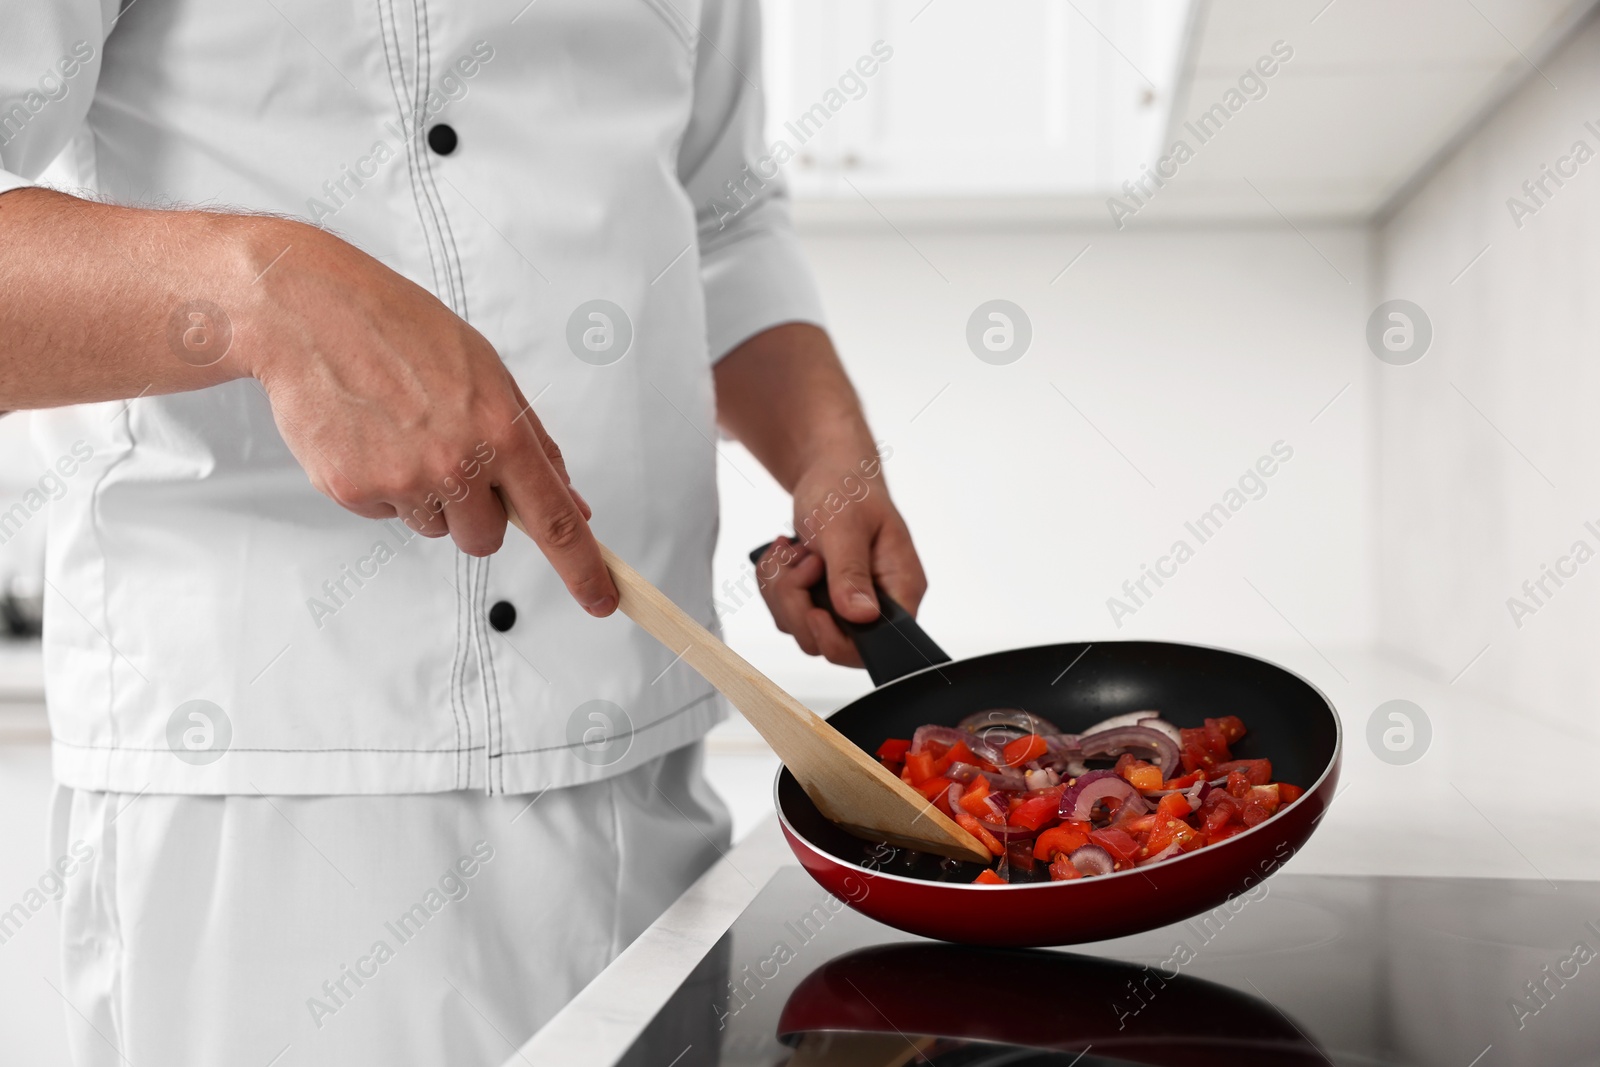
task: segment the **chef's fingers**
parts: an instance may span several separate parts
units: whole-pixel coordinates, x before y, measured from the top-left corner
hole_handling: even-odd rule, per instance
[[[876,581],[886,594],[912,614],[916,614],[927,589],[927,580],[908,528],[898,512],[890,513],[874,540],[872,552],[872,570]]]
[[[802,545],[780,538],[758,564],[758,578],[779,631],[792,635],[801,649],[809,655],[820,655],[839,665],[858,667],[862,664],[855,646],[840,630],[827,612],[816,607],[811,598],[811,588],[826,579],[821,556]]]
[[[827,570],[830,599],[836,612],[851,622],[868,623],[879,617],[879,607],[874,588],[872,568],[872,545],[876,529],[857,508],[855,514],[848,507],[820,531],[810,545],[822,555]]]
[[[822,564],[820,557],[780,536],[756,564],[758,585],[779,630],[794,637],[804,653],[818,656],[819,650],[806,616],[812,608],[808,589],[822,578]]]
[[[454,479],[442,514],[451,537],[459,548],[468,555],[482,557],[498,551],[506,537],[507,515],[503,505],[486,478],[473,482]]]
[[[857,647],[839,628],[835,620],[827,611],[811,606],[806,620],[821,655],[829,661],[838,665],[858,668],[864,666]]]
[[[532,411],[532,406],[513,378],[508,375],[508,383],[518,406],[518,419],[531,421],[533,429],[559,477],[570,493],[586,521],[592,518],[592,508],[573,485],[562,454],[548,435]]]
[[[429,493],[424,496],[397,503],[395,507],[399,518],[413,531],[430,538],[439,538],[449,535],[448,526],[443,514],[445,498],[433,493]]]
[[[515,447],[507,447],[496,484],[519,517],[524,527],[562,578],[571,596],[590,614],[601,618],[615,611],[620,597],[584,514],[553,462],[561,454],[530,411],[517,421],[524,430],[517,435]]]

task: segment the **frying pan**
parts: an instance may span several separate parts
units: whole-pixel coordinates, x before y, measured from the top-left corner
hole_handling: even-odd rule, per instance
[[[1310,836],[1335,795],[1340,766],[1342,729],[1332,704],[1314,685],[1280,666],[1241,653],[1189,644],[1147,641],[1042,644],[953,661],[905,610],[880,590],[881,618],[862,626],[833,616],[856,646],[877,688],[837,710],[828,721],[854,744],[873,752],[886,738],[909,738],[921,724],[955,725],[976,711],[1021,707],[1074,734],[1112,715],[1152,708],[1178,727],[1200,727],[1205,717],[1240,716],[1249,733],[1231,749],[1235,759],[1270,758],[1275,780],[1302,786],[1305,794],[1266,821],[1225,840],[1148,866],[1070,881],[972,886],[981,866],[866,843],[825,819],[786,769],[780,769],[774,788],[781,829],[803,867],[829,892],[879,922],[911,933],[947,941],[990,946],[1050,946],[1109,939],[1156,928],[1226,905],[1280,868]],[[831,612],[824,579],[811,591],[813,602]],[[768,545],[750,554],[759,561]]]

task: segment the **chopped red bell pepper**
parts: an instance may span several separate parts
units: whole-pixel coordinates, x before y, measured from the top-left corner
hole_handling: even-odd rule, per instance
[[[1035,841],[1033,855],[1037,860],[1050,861],[1056,853],[1068,854],[1088,844],[1090,840],[1089,835],[1077,827],[1082,825],[1065,824],[1043,831]]]
[[[875,752],[878,757],[892,762],[903,762],[912,744],[909,740],[892,738],[884,741]]]
[[[905,761],[905,771],[913,783],[918,783],[937,776],[935,768],[935,757],[928,751],[921,752],[908,752]]]
[[[1160,798],[1157,809],[1157,816],[1161,819],[1178,819],[1190,814],[1192,807],[1187,797],[1181,793],[1172,793]]]
[[[974,880],[974,884],[996,884],[1001,885],[1008,884],[1006,880],[998,875],[993,869],[985,868]]]
[[[1058,818],[1059,806],[1059,790],[1055,796],[1044,794],[1025,799],[1011,808],[1007,821],[1012,825],[1031,830],[1037,830]]]
[[[956,814],[955,819],[960,826],[976,838],[996,857],[1005,854],[1005,848],[975,817],[963,811]]]
[[[1003,758],[1007,766],[1016,767],[1041,758],[1049,753],[1049,748],[1042,736],[1030,734],[1009,742],[1003,749]]]

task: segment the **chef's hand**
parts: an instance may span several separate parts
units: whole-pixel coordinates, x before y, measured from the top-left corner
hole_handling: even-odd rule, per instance
[[[283,253],[242,295],[242,315],[234,312],[235,345],[250,374],[261,381],[283,437],[317,489],[342,506],[368,518],[398,517],[426,537],[450,536],[468,555],[483,556],[497,551],[506,535],[508,501],[579,604],[593,616],[606,616],[616,608],[619,596],[588,524],[592,512],[571,482],[561,454],[493,347],[482,335],[428,292],[342,240],[309,226],[277,220],[255,220],[261,229],[252,242],[252,263]]]
[[[747,339],[715,363],[718,420],[727,433],[744,444],[793,496],[796,540],[780,539],[756,567],[762,593],[780,630],[793,636],[803,651],[842,665],[862,666],[859,654],[828,613],[812,604],[808,590],[826,575],[834,610],[851,622],[868,623],[880,616],[875,583],[911,613],[918,611],[927,583],[906,525],[888,494],[879,453],[854,390],[824,329],[807,323],[785,323]]]
[[[798,482],[794,495],[796,538],[778,538],[756,567],[761,589],[778,629],[793,636],[803,651],[844,666],[863,666],[858,651],[827,611],[815,606],[808,591],[825,577],[833,609],[850,622],[869,623],[881,615],[875,584],[914,615],[927,589],[926,577],[904,521],[888,496],[880,475],[870,480],[849,469],[843,475],[818,472]],[[842,507],[836,514],[828,510],[829,499],[835,507]],[[876,458],[866,461],[876,467]]]
[[[502,495],[518,513],[577,601],[595,616],[612,612],[619,598],[588,525],[589,509],[570,482],[560,453],[486,338],[423,289],[326,231],[290,220],[204,211],[150,210],[94,202],[40,188],[21,188],[0,195],[0,412],[196,391],[246,377],[259,378],[283,436],[316,487],[352,512],[374,518],[399,517],[428,537],[450,536],[468,554],[487,555],[501,546],[507,520]]]

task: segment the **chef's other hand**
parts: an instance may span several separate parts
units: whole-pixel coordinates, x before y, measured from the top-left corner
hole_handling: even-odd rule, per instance
[[[852,622],[869,623],[881,615],[875,584],[913,615],[917,612],[928,585],[906,524],[888,496],[881,474],[869,479],[848,468],[820,466],[802,476],[794,488],[796,538],[779,538],[757,566],[761,589],[778,629],[793,636],[803,651],[845,666],[863,666],[858,652],[827,611],[814,606],[808,590],[826,576],[831,603],[839,615]]]
[[[268,395],[279,430],[315,487],[345,508],[369,518],[398,517],[426,537],[450,536],[463,552],[480,557],[498,551],[506,534],[508,502],[582,607],[595,617],[611,614],[619,597],[588,524],[591,510],[571,484],[563,457],[495,350],[479,332],[425,290],[346,242],[313,227],[277,219],[246,219],[247,261],[260,278],[240,292],[242,316],[231,310],[236,352]]]

